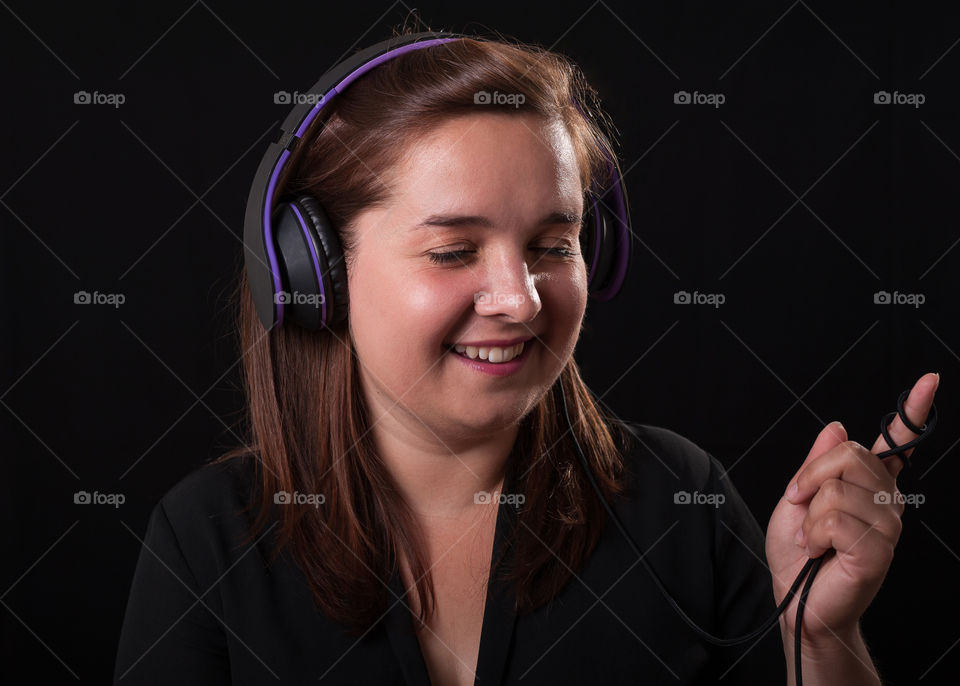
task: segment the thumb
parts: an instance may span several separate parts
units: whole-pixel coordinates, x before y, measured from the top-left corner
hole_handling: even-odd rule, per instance
[[[804,461],[789,483],[793,483],[803,468],[818,457],[842,443],[848,440],[847,431],[840,421],[833,421],[825,426],[818,435]]]

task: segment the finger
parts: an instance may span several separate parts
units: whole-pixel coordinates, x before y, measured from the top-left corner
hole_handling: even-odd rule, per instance
[[[791,487],[795,484],[798,476],[806,466],[819,457],[841,443],[847,440],[847,433],[845,428],[840,421],[833,421],[826,425],[817,436],[814,443],[800,467],[791,479],[789,486],[788,484],[787,495],[789,496]]]
[[[806,544],[807,533],[815,523],[834,510],[839,510],[847,513],[866,523],[871,524],[892,541],[898,540],[902,529],[901,516],[905,507],[902,499],[878,497],[878,494],[851,483],[835,479],[828,479],[821,486],[812,500],[800,530],[802,538],[796,543],[803,548]]]
[[[819,557],[832,548],[839,554],[851,556],[860,563],[863,568],[882,570],[886,570],[892,560],[895,542],[890,540],[881,532],[869,524],[850,514],[841,510],[832,510],[816,521],[810,529],[807,536],[807,555],[812,558]]]
[[[824,427],[818,435],[806,458],[801,466],[802,467],[841,443],[849,439],[845,428],[840,421],[833,421]]]
[[[939,373],[929,373],[922,376],[914,385],[904,403],[904,410],[911,423],[918,427],[922,427],[929,414],[939,382]],[[887,427],[892,439],[896,445],[902,445],[919,436],[905,425],[898,413]],[[895,478],[905,465],[895,454],[882,459],[885,467]],[[870,451],[875,454],[885,451],[895,446],[888,445],[881,432]],[[903,452],[909,457],[913,452],[915,448],[910,448]]]
[[[797,504],[813,497],[823,483],[829,479],[841,479],[873,492],[884,490],[892,491],[896,485],[894,477],[887,471],[879,458],[854,441],[845,441],[830,450],[801,469],[794,482],[797,486],[796,492],[786,494],[791,503]]]

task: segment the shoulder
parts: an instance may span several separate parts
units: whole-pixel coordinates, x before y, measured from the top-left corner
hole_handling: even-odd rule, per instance
[[[685,535],[699,535],[714,542],[732,530],[756,550],[763,550],[763,534],[758,523],[719,460],[695,442],[667,428],[633,421],[617,420],[616,424],[625,431],[622,451],[624,473],[621,479],[623,490],[619,503],[627,516],[646,523],[656,523],[663,527],[679,521],[686,529]]]
[[[626,475],[625,486],[635,488],[644,483],[661,485],[667,482],[676,486],[705,487],[720,466],[714,457],[695,442],[668,428],[627,420],[618,420],[614,423],[620,428],[624,437],[622,453]]]
[[[216,518],[249,504],[253,491],[257,457],[248,454],[223,461],[211,461],[197,468],[183,477],[163,495],[159,504],[171,519],[188,518],[192,520]]]
[[[250,510],[255,482],[257,457],[245,455],[220,462],[209,462],[195,469],[183,477],[162,496],[150,515],[145,542],[152,548],[165,548],[176,552],[190,568],[198,581],[216,579],[221,569],[228,565],[250,533],[250,524],[257,512]]]
[[[623,513],[640,527],[662,531],[678,522],[684,537],[712,547],[718,558],[744,552],[747,546],[762,559],[765,535],[758,522],[719,460],[693,441],[667,428],[637,422],[618,420],[617,424],[625,429],[629,435],[622,451],[624,470],[622,479],[623,493],[618,503]]]

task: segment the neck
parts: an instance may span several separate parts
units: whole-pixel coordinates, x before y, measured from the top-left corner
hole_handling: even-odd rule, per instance
[[[372,428],[377,452],[411,510],[424,521],[439,524],[475,518],[491,507],[489,498],[484,505],[482,491],[492,496],[502,489],[509,457],[519,429],[514,424],[501,431],[481,435],[439,436],[418,422],[416,427],[405,426],[391,417],[385,417]]]

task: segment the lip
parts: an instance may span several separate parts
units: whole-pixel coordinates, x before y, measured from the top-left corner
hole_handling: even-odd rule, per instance
[[[448,353],[456,358],[474,370],[478,372],[493,376],[500,377],[507,376],[515,373],[521,369],[535,344],[526,344],[520,355],[505,363],[489,363],[478,358],[474,360],[461,355],[451,348]]]
[[[533,337],[529,336],[526,337],[520,337],[512,339],[490,339],[474,342],[457,342],[445,344],[451,349],[458,345],[473,347],[509,347],[524,342],[530,341]]]

